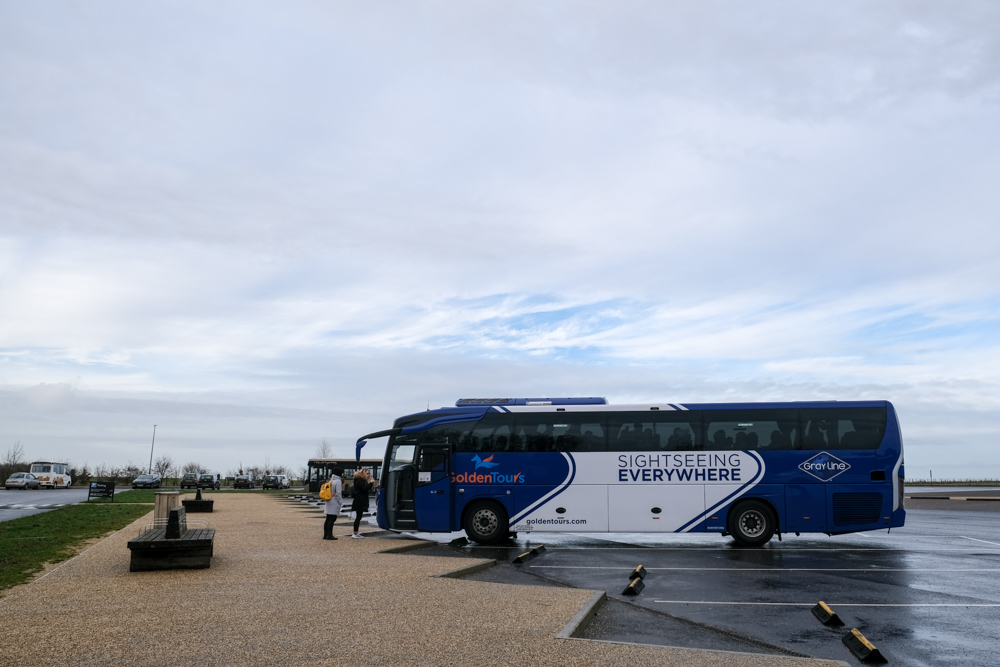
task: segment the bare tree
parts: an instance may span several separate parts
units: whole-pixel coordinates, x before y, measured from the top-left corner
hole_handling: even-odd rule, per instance
[[[24,452],[23,447],[20,441],[15,441],[13,445],[9,446],[0,464],[7,466],[22,465],[24,464]]]
[[[330,444],[324,439],[321,443],[317,448],[316,453],[314,458],[323,459],[327,459],[332,457],[332,448]]]
[[[129,461],[128,465],[123,468],[119,471],[119,476],[121,476],[129,479],[133,479],[144,473],[145,471],[142,466],[137,465]]]
[[[200,463],[194,462],[190,462],[185,464],[184,464],[181,470],[182,473],[202,473],[207,471]]]
[[[29,466],[24,459],[24,451],[20,441],[17,441],[9,447],[0,462],[0,481],[8,477],[15,472],[24,472],[29,470]]]
[[[168,456],[162,456],[157,458],[153,466],[153,470],[161,479],[164,478],[170,477],[174,469],[173,459]]]

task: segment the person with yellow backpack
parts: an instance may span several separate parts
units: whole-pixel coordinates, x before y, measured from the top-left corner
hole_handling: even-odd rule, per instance
[[[343,490],[343,469],[336,466],[333,470],[333,475],[327,483],[323,484],[320,490],[320,499],[325,501],[325,513],[326,515],[323,530],[323,540],[334,540],[338,539],[332,533],[333,527],[340,513],[343,503],[342,488]]]

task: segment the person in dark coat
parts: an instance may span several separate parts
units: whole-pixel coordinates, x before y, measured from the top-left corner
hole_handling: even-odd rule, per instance
[[[359,531],[361,520],[364,512],[369,509],[369,493],[373,486],[370,472],[367,468],[363,468],[355,472],[353,479],[353,494],[352,509],[356,514],[354,522],[353,533],[352,538],[361,538],[365,537]]]

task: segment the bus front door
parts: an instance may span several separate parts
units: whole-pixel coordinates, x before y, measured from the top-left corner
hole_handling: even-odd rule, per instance
[[[415,495],[415,502],[417,526],[419,531],[451,531],[452,503],[450,472],[451,448],[446,445],[425,445],[420,447],[416,460],[417,480]]]

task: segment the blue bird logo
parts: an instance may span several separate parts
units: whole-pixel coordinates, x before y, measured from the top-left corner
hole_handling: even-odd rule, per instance
[[[475,455],[471,460],[476,463],[475,469],[484,468],[491,469],[489,468],[499,467],[499,463],[492,463],[493,455],[485,459],[481,459],[479,455]]]

